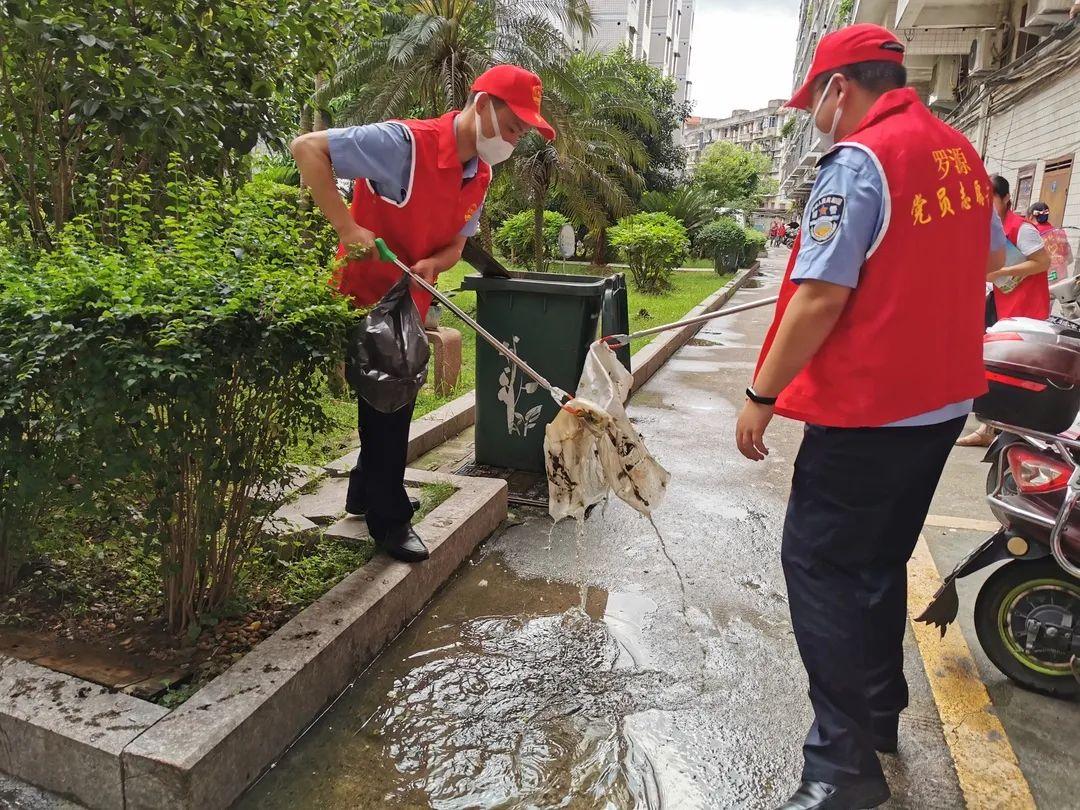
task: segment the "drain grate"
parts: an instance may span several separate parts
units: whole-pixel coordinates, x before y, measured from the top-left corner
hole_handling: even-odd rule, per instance
[[[499,479],[507,482],[509,491],[508,496],[509,502],[514,505],[547,508],[548,504],[547,478],[545,474],[509,469],[477,464],[474,457],[471,457],[453,472],[457,475]]]

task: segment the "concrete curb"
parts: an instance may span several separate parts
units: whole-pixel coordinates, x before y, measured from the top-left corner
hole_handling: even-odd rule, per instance
[[[686,326],[681,329],[659,335],[632,358],[632,368],[634,379],[632,392],[636,392],[656,374],[678,349],[682,348],[702,328],[703,324]],[[760,262],[755,261],[751,267],[738,271],[735,277],[730,282],[687,313],[681,320],[715,312],[722,308],[760,269]]]
[[[380,554],[345,579],[171,713],[162,707],[30,664],[0,655],[0,770],[93,808],[208,810],[228,807],[356,676],[423,606],[484,538],[498,527],[507,515],[507,487],[504,481],[408,470],[406,480],[417,484],[447,482],[457,490],[418,526],[432,553],[429,561],[411,567]]]

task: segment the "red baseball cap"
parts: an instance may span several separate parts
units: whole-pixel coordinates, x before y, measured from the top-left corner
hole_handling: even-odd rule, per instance
[[[813,62],[804,83],[787,103],[787,107],[808,110],[812,100],[812,88],[815,80],[825,73],[850,64],[873,61],[903,62],[905,48],[895,35],[886,28],[872,24],[857,24],[840,29],[823,37],[816,48]]]
[[[555,140],[555,131],[540,113],[543,92],[541,79],[535,74],[516,65],[504,64],[493,67],[486,71],[475,80],[471,88],[473,92],[486,92],[506,103],[517,116],[527,124],[535,127],[546,140],[551,141]]]

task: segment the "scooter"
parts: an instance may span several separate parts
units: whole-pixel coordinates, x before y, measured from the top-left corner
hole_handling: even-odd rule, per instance
[[[1022,368],[1001,358],[1036,356],[1049,345],[1056,351],[1080,353],[1080,324],[1060,318],[1055,323],[1002,321],[987,335],[987,368],[992,392],[976,403],[976,416],[1001,431],[983,460],[990,464],[986,487],[989,508],[1002,527],[956,566],[917,620],[938,626],[943,635],[959,609],[956,580],[1004,560],[982,585],[974,607],[974,623],[979,642],[991,662],[1011,680],[1028,689],[1066,699],[1080,694],[1080,512],[1075,509],[1080,493],[1080,418],[1076,418],[1076,397],[1080,392],[1067,389],[1061,378],[1043,376],[1046,369]],[[1003,406],[1003,385],[1028,394],[1058,396],[1063,406],[1071,408],[1073,423],[1060,434],[1019,424],[1021,414],[1039,422],[1038,408],[1015,399]],[[1002,341],[1026,342],[1027,346],[996,347]]]

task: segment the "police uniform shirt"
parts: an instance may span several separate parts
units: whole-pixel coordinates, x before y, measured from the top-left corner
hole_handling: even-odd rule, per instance
[[[790,278],[796,283],[809,279],[823,281],[853,289],[857,288],[862,267],[884,224],[884,183],[877,166],[870,156],[861,149],[840,147],[823,159],[803,220],[800,250]],[[926,413],[916,414],[885,426],[893,427],[933,425],[970,414],[973,400],[963,400]],[[991,209],[990,228],[992,252],[1004,249],[1008,243],[998,215]],[[897,283],[911,283],[899,277]]]
[[[327,135],[331,162],[337,177],[344,179],[364,178],[370,180],[375,193],[400,204],[406,197],[412,171],[412,148],[410,132],[404,125],[394,122],[383,122],[373,124],[328,130]],[[477,233],[483,206],[480,206],[458,234],[469,238]],[[463,180],[474,179],[478,170],[478,159],[474,157],[463,165]]]

